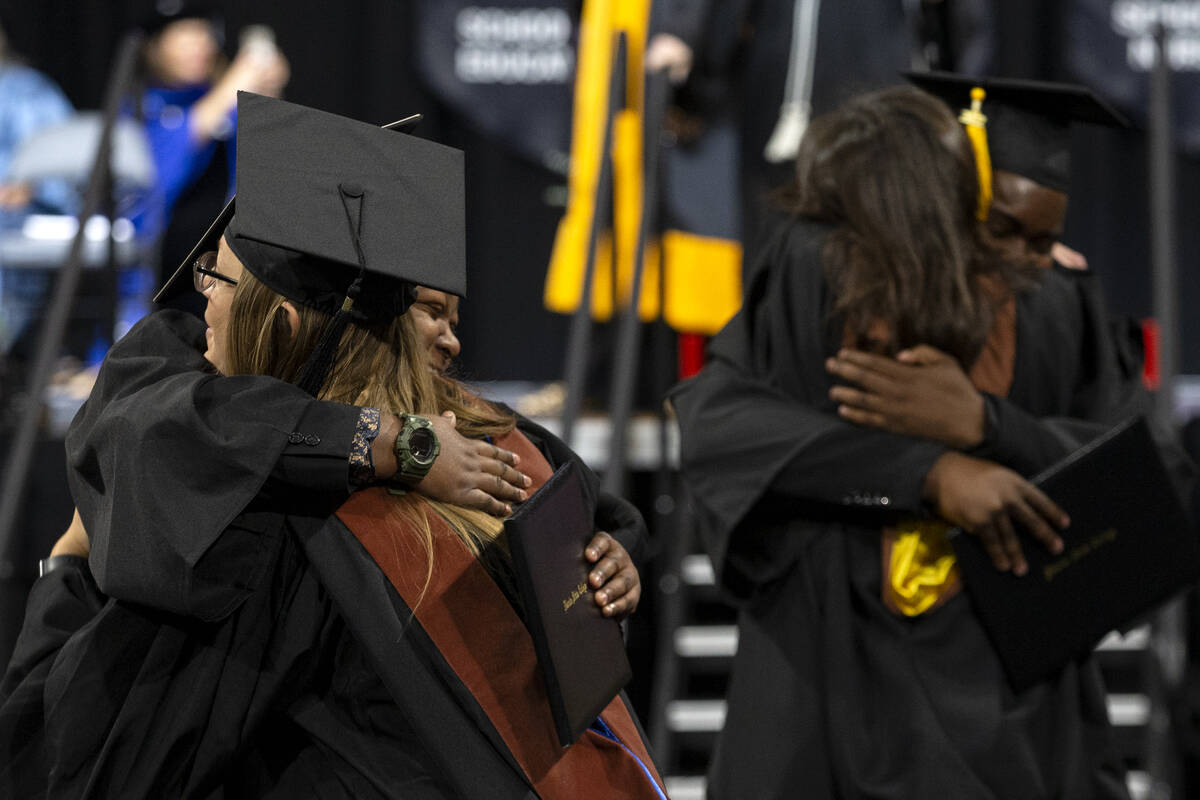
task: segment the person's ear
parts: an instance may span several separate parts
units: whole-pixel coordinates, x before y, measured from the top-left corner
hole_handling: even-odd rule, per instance
[[[286,316],[292,339],[294,340],[299,331],[300,323],[298,311],[294,305],[289,301],[285,301],[280,305]]]

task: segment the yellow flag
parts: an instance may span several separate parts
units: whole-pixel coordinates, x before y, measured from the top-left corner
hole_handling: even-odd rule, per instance
[[[631,296],[639,225],[643,211],[643,63],[650,9],[650,0],[586,0],[583,6],[576,77],[567,211],[558,227],[545,286],[544,301],[547,308],[558,313],[573,313],[581,302],[589,236],[595,214],[614,47],[618,31],[626,36],[625,106],[614,116],[612,145],[613,225],[598,238],[592,289],[591,314],[601,321],[611,317],[615,306],[627,307]],[[680,331],[713,334],[735,313],[740,303],[741,246],[736,242],[674,231],[647,246],[638,309],[642,319],[651,320],[662,314],[668,324]],[[736,192],[737,186],[714,187],[715,191]]]

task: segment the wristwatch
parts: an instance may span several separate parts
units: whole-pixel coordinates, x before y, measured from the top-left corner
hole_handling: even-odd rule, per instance
[[[397,463],[397,471],[393,480],[412,487],[419,482],[427,475],[440,451],[440,443],[431,422],[424,417],[411,414],[400,414],[402,427],[394,442],[394,451]]]

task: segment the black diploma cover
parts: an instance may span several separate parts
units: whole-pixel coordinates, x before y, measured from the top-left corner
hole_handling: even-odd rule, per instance
[[[1070,527],[1060,533],[1065,546],[1061,554],[1052,554],[1030,537],[1022,537],[1022,547],[1030,570],[1022,578],[996,569],[978,540],[961,532],[951,537],[968,594],[996,650],[1011,686],[1018,692],[1058,672],[1069,661],[1086,656],[1106,633],[1126,625],[1200,576],[1200,552],[1194,532],[1169,479],[1144,419],[1135,417],[1073,453],[1032,480],[1071,517]]]
[[[570,461],[559,468],[543,486],[504,522],[525,613],[526,621],[542,672],[560,744],[567,747],[578,739],[633,675],[618,621],[603,616],[586,581],[590,566],[582,554],[592,535],[593,515],[574,464]]]

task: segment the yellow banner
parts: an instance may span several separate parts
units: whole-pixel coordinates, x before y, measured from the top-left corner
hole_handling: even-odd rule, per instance
[[[612,162],[613,172],[613,227],[598,238],[592,287],[591,314],[598,320],[608,320],[616,307],[626,307],[630,301],[639,226],[643,210],[643,63],[650,9],[649,0],[587,0],[583,7],[577,67],[567,210],[557,231],[544,291],[545,307],[559,313],[573,313],[581,301],[589,235],[595,213],[615,35],[623,31],[626,38],[626,105],[613,120]],[[647,246],[638,315],[647,321],[662,315],[671,326],[680,331],[711,334],[719,330],[741,303],[741,248],[737,242],[672,231],[664,235],[661,251],[654,241]],[[665,277],[660,286],[660,259],[665,256]],[[718,189],[734,193],[736,185]]]

